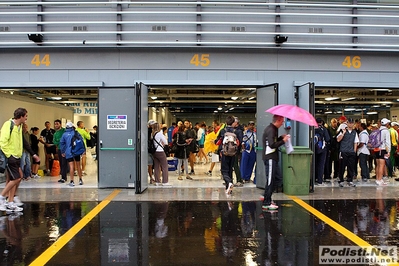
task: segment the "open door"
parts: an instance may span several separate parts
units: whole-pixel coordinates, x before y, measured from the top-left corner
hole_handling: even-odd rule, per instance
[[[135,188],[136,165],[135,142],[137,132],[136,121],[136,97],[134,88],[99,88],[98,102],[99,106],[98,111],[98,143],[99,147],[98,151],[99,171],[98,169],[99,180],[98,184],[100,188]]]
[[[315,113],[315,85],[312,81],[301,85],[296,86],[295,96],[296,100],[296,105],[304,109],[308,110],[313,116]],[[314,126],[309,126],[303,123],[296,122],[296,142],[298,146],[304,146],[310,148],[314,152],[313,138],[314,136]],[[314,188],[315,166],[315,156],[312,156],[312,162],[310,174],[311,174],[310,179],[310,183],[312,193]]]
[[[258,144],[256,150],[256,187],[264,189],[266,182],[266,177],[264,164],[262,159],[262,155],[264,150],[264,145],[262,142],[262,137],[264,129],[272,122],[272,115],[264,111],[278,104],[278,83],[275,84],[271,84],[263,87],[257,88],[257,127],[256,125]]]
[[[148,120],[148,87],[142,83],[136,83],[136,88],[137,102],[136,106],[137,120],[136,119],[137,127],[137,140],[136,174],[136,194],[140,194],[146,189],[148,188],[148,175],[147,171],[148,167],[148,128],[147,124]]]

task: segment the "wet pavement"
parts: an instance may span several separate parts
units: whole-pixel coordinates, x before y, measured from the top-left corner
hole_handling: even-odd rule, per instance
[[[349,237],[336,230],[328,221],[323,221],[301,206],[291,200],[275,201],[280,207],[279,211],[263,212],[260,201],[236,201],[198,202],[194,201],[162,202],[134,202],[112,201],[97,215],[90,221],[48,261],[47,265],[319,265],[319,247],[325,245],[337,245],[356,246]],[[23,215],[3,215],[0,219],[0,265],[29,265],[50,246],[70,229],[95,207],[98,202],[77,202],[25,203]],[[399,237],[399,201],[386,199],[368,199],[366,200],[310,200],[306,202],[311,206],[372,245],[397,245]]]

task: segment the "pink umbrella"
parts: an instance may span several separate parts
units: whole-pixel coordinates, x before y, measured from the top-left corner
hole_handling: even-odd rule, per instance
[[[318,126],[318,125],[315,119],[312,114],[311,114],[306,110],[294,105],[284,104],[280,104],[270,108],[269,109],[265,111],[275,115],[278,115],[289,118],[289,119],[307,124],[311,126]]]

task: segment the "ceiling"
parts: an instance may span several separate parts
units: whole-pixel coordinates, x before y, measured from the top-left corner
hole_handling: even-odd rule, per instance
[[[210,86],[206,87],[190,86],[156,86],[150,88],[148,92],[148,103],[149,107],[159,108],[166,107],[173,113],[224,113],[228,112],[241,113],[256,113],[256,89],[252,87]],[[376,112],[399,106],[399,89],[351,88],[322,88],[318,87],[315,92],[315,98],[316,114],[339,114],[344,112],[346,114],[352,114]],[[66,105],[71,105],[77,102],[96,102],[98,97],[98,89],[76,88],[72,89],[58,88],[51,89],[6,89],[0,90],[3,93],[23,96],[43,101]]]

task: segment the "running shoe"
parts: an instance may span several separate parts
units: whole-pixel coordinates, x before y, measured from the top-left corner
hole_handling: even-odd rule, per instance
[[[262,210],[277,210],[278,208],[278,206],[273,203],[269,204],[271,205],[262,205]]]

